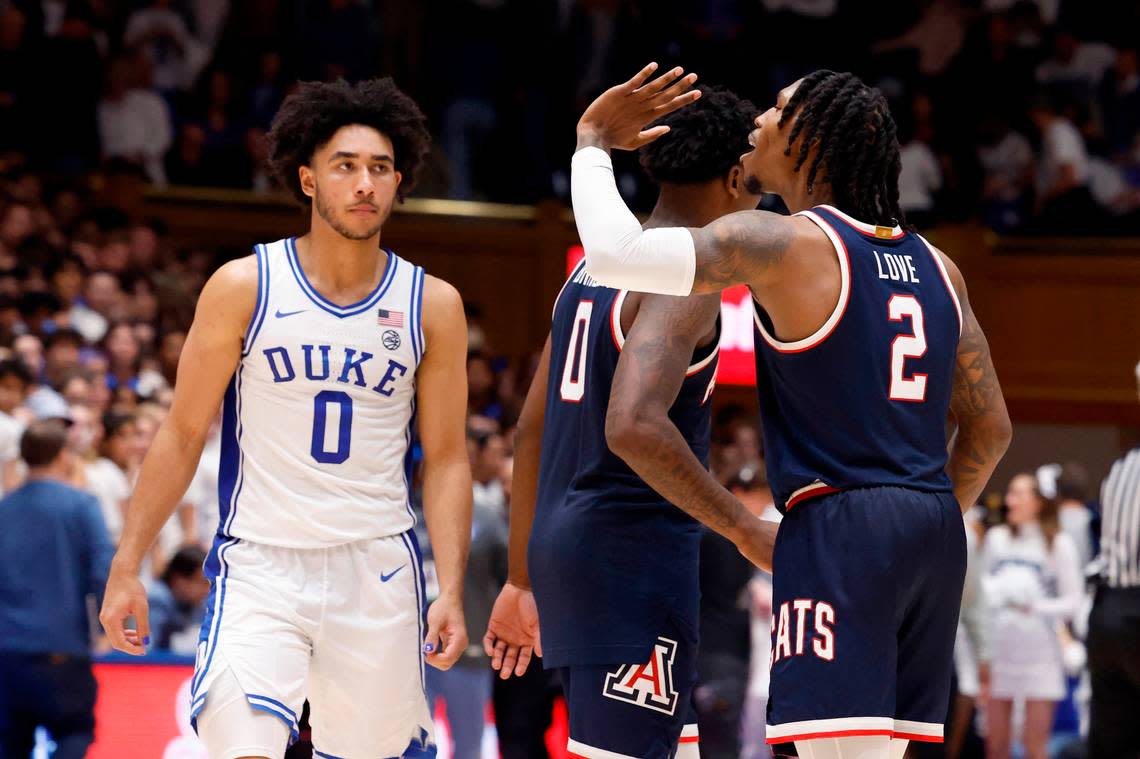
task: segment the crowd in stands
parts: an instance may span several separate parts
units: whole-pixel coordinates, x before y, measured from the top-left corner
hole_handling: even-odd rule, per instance
[[[0,0],[0,155],[5,163],[72,178],[94,170],[136,173],[153,184],[274,190],[266,165],[265,133],[277,108],[296,80],[390,75],[423,106],[435,134],[435,146],[417,191],[424,196],[528,203],[568,195],[568,159],[573,147],[573,123],[590,98],[653,59],[687,65],[709,83],[724,84],[766,109],[777,90],[816,67],[853,70],[882,89],[892,103],[903,141],[902,208],[919,224],[976,218],[1002,232],[1107,234],[1140,228],[1140,77],[1135,30],[1140,23],[1140,1],[1094,4],[1065,0],[888,0],[870,12],[857,0],[735,0],[693,3],[675,0],[261,0]],[[654,192],[632,160],[618,161],[622,192],[644,209]]]

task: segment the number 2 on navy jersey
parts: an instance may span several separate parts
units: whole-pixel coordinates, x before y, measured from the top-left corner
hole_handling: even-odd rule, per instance
[[[891,322],[901,322],[905,316],[911,319],[912,334],[903,333],[896,336],[892,343],[891,350],[890,385],[889,398],[896,401],[925,402],[927,374],[916,374],[907,378],[905,371],[905,362],[907,358],[919,358],[925,355],[927,347],[922,306],[913,295],[894,294],[888,302],[888,317]]]
[[[584,300],[579,302],[569,339],[560,388],[562,401],[577,403],[585,396],[585,373],[587,362],[589,327],[594,301]]]

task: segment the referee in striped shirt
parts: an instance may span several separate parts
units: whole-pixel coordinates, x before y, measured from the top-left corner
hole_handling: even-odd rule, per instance
[[[1102,486],[1101,584],[1097,591],[1089,623],[1088,645],[1092,690],[1089,741],[1089,756],[1098,759],[1137,759],[1140,755],[1140,449],[1138,445],[1116,462]],[[1140,364],[1136,365],[1136,378],[1140,388]]]

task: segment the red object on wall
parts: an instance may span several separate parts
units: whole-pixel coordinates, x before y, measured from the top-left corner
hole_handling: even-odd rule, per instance
[[[165,664],[148,663],[145,658],[136,662],[98,662],[94,667],[99,689],[96,711],[96,740],[87,755],[87,759],[208,759],[205,748],[197,739],[189,725],[189,690],[194,667],[181,661]],[[552,759],[567,759],[568,720],[564,701],[560,697],[555,704],[550,728],[546,732],[546,743]],[[437,722],[447,723],[442,707],[436,710]],[[487,709],[488,727],[492,724],[493,714]],[[445,728],[437,731],[437,737],[445,734]]]
[[[94,668],[99,689],[96,710],[96,741],[87,754],[88,759],[122,759],[129,757],[156,759],[206,759],[205,751],[189,729],[189,685],[194,667],[183,664],[147,664],[141,663],[97,663]]]
[[[754,350],[753,308],[749,290],[746,286],[737,286],[724,291],[722,295],[722,336],[717,378],[717,383],[727,385],[756,386]],[[584,256],[584,249],[580,246],[572,246],[567,251],[567,277]]]

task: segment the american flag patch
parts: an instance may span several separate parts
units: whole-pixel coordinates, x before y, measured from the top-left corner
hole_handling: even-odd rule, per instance
[[[378,325],[391,327],[402,328],[404,324],[404,315],[402,311],[395,311],[380,309],[378,311]]]

